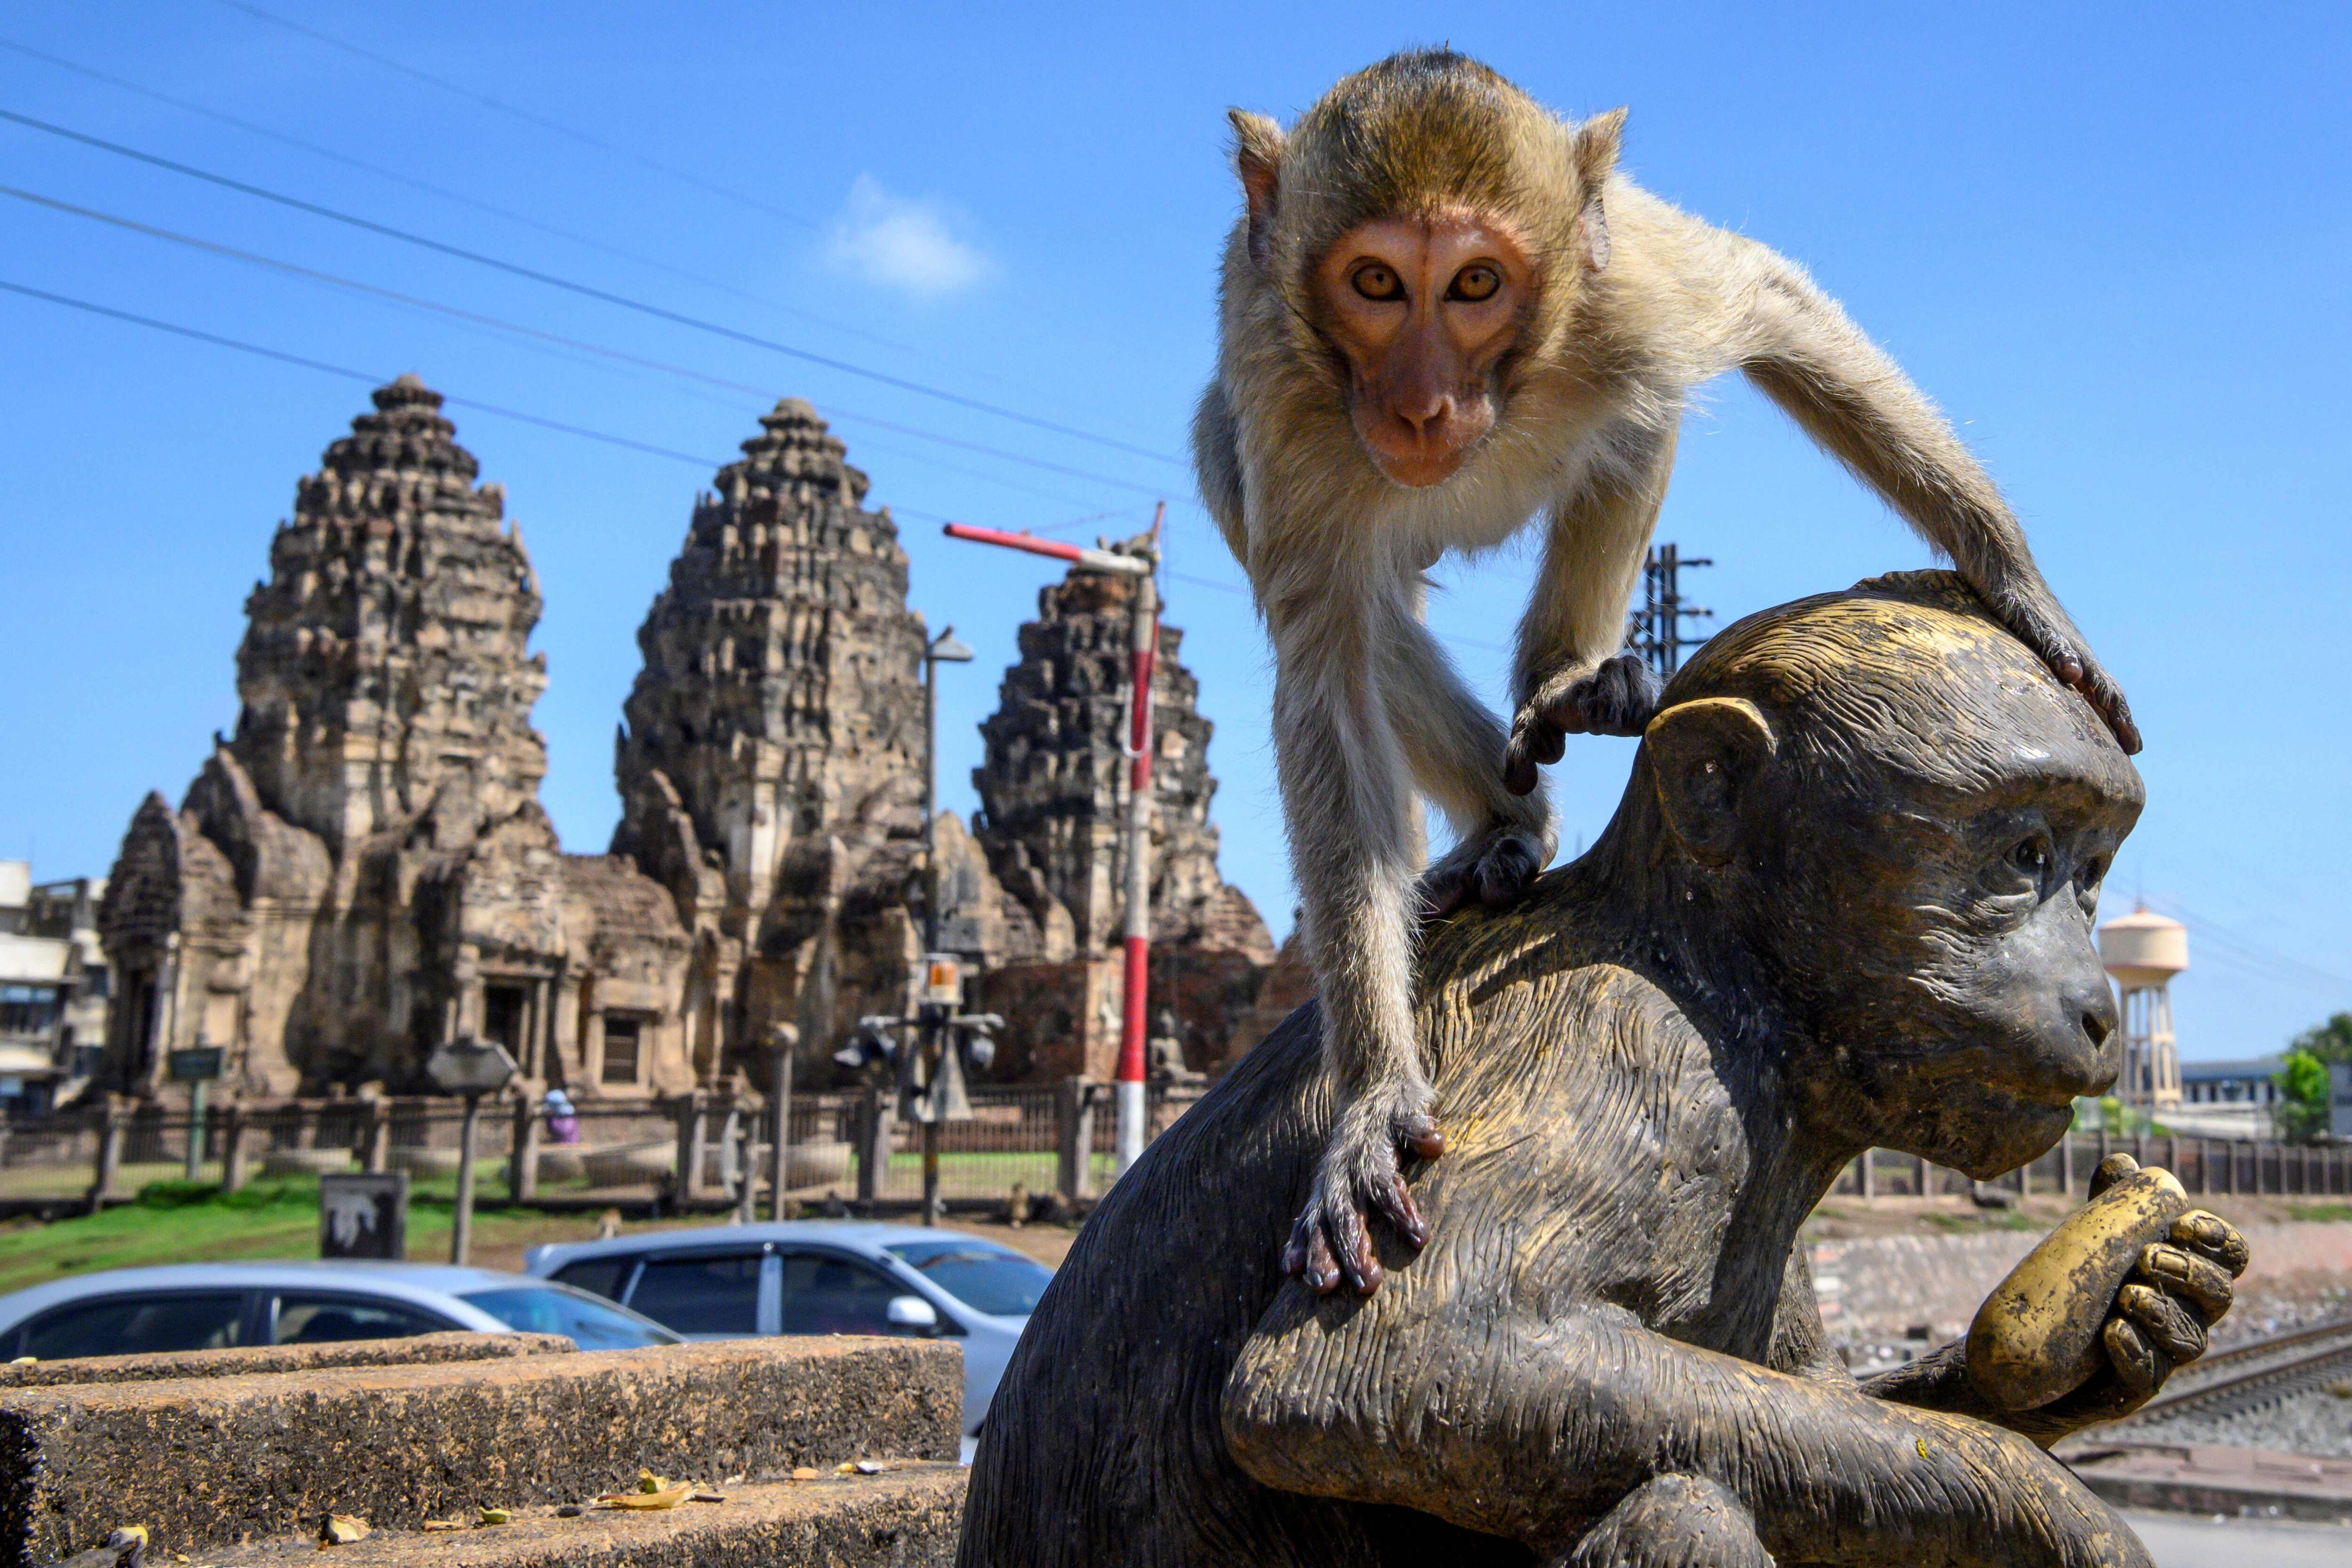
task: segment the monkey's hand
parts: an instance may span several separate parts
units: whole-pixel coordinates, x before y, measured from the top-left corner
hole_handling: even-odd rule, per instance
[[[1527,795],[1536,787],[1538,767],[1559,761],[1564,752],[1567,733],[1640,736],[1658,710],[1663,688],[1658,678],[1637,654],[1625,651],[1590,669],[1566,668],[1547,679],[1520,707],[1514,722],[1504,764],[1505,784],[1515,794]]]
[[[1487,908],[1499,908],[1516,900],[1548,863],[1553,847],[1547,835],[1520,822],[1496,822],[1465,839],[1428,868],[1419,881],[1423,919],[1437,919],[1452,913],[1474,900]]]
[[[1316,1171],[1307,1206],[1297,1220],[1282,1256],[1285,1273],[1298,1276],[1318,1294],[1328,1294],[1344,1280],[1356,1294],[1371,1295],[1385,1278],[1368,1228],[1371,1215],[1379,1213],[1412,1248],[1425,1246],[1430,1232],[1404,1182],[1400,1152],[1432,1160],[1444,1153],[1445,1139],[1430,1110],[1434,1096],[1425,1081],[1368,1085],[1343,1105]]]
[[[2085,640],[2044,588],[2034,594],[1979,590],[1979,595],[2003,625],[2043,659],[2059,680],[2082,695],[2097,712],[2126,755],[2138,753],[2143,742],[2120,687],[2088,650]]]

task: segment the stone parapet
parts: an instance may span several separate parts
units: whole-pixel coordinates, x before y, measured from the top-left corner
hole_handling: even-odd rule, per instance
[[[267,1540],[310,1530],[330,1511],[361,1516],[379,1527],[415,1530],[431,1518],[472,1517],[481,1506],[524,1508],[575,1503],[633,1483],[641,1467],[667,1475],[759,1480],[865,1457],[952,1461],[959,1454],[962,1382],[960,1352],[944,1342],[829,1337],[732,1342],[457,1363],[27,1389],[0,1394],[0,1562],[39,1561],[91,1546],[119,1523],[142,1522],[163,1554]]]
[[[0,1391],[72,1384],[130,1383],[304,1372],[349,1367],[373,1367],[499,1360],[576,1352],[574,1342],[559,1335],[459,1331],[400,1338],[308,1344],[239,1347],[181,1352],[74,1358],[0,1365]]]

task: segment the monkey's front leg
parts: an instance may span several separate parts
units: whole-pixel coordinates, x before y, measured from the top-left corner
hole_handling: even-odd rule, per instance
[[[1305,926],[1319,989],[1325,1070],[1337,1105],[1307,1202],[1284,1250],[1284,1268],[1323,1293],[1342,1282],[1368,1295],[1383,1277],[1366,1227],[1376,1213],[1417,1247],[1428,1230],[1402,1180],[1400,1149],[1435,1158],[1445,1145],[1433,1113],[1434,1092],[1421,1062],[1411,1011],[1412,891],[1418,851],[1407,759],[1388,715],[1366,639],[1381,629],[1336,595],[1317,606],[1318,624],[1304,626],[1269,619],[1278,658],[1274,726],[1283,801]]]
[[[1517,678],[1520,700],[1508,743],[1502,776],[1511,792],[1524,795],[1535,789],[1539,768],[1561,758],[1568,733],[1640,735],[1657,710],[1663,685],[1638,655],[1621,651],[1626,605],[1671,475],[1675,443],[1671,434],[1657,438],[1632,477],[1594,478],[1583,492],[1557,503],[1549,518],[1543,564],[1521,627]]]

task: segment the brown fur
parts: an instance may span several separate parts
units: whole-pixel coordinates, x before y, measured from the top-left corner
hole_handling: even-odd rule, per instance
[[[1623,111],[1567,125],[1486,67],[1443,50],[1400,55],[1341,81],[1286,134],[1270,120],[1235,111],[1236,163],[1248,204],[1224,250],[1219,369],[1197,412],[1193,440],[1202,492],[1250,578],[1277,657],[1274,731],[1294,864],[1326,1016],[1328,1067],[1345,1105],[1292,1257],[1328,1288],[1326,1251],[1361,1289],[1379,1281],[1362,1216],[1381,1209],[1411,1236],[1418,1223],[1396,1175],[1397,1141],[1428,1142],[1430,1089],[1411,1042],[1406,995],[1422,853],[1416,790],[1444,809],[1460,842],[1421,882],[1433,904],[1507,900],[1552,855],[1556,835],[1535,774],[1574,730],[1637,733],[1655,705],[1645,677],[1619,653],[1624,608],[1664,497],[1689,389],[1739,368],[1939,549],[2005,625],[2096,706],[2128,752],[2138,745],[2125,703],[2041,579],[2014,515],[1935,407],[1790,260],[1674,209],[1616,170]],[[1535,267],[1531,296],[1482,396],[1495,417],[1451,478],[1414,489],[1384,478],[1349,423],[1357,385],[1315,272],[1337,241],[1375,219],[1467,216],[1509,236]],[[1539,513],[1545,520],[1544,563],[1518,636],[1517,717],[1508,734],[1471,694],[1421,623],[1423,573],[1444,552],[1498,546]]]

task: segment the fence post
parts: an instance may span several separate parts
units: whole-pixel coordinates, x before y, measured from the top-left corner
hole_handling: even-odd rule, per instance
[[[1915,1156],[1916,1164],[1916,1195],[1923,1199],[1930,1197],[1930,1162],[1924,1156]]]
[[[362,1160],[363,1169],[369,1173],[384,1173],[388,1168],[391,1105],[388,1099],[381,1095],[372,1095],[366,1100]]]
[[[222,1191],[232,1194],[241,1191],[248,1176],[246,1143],[248,1118],[246,1105],[240,1100],[234,1100],[226,1108],[221,1134],[221,1153],[223,1171]]]
[[[121,1100],[110,1093],[104,1104],[99,1146],[96,1153],[93,1183],[87,1197],[90,1213],[98,1213],[106,1202],[119,1197],[120,1171],[127,1115]]]
[[[2059,1175],[2060,1195],[2071,1202],[2074,1183],[2074,1163],[2073,1154],[2074,1134],[2071,1129],[2061,1138],[2059,1149]]]
[[[675,1103],[677,1121],[677,1162],[675,1193],[681,1203],[693,1201],[702,1195],[702,1173],[709,1099],[708,1092],[698,1088],[678,1097]]]
[[[1093,1144],[1093,1111],[1092,1085],[1086,1078],[1065,1078],[1056,1085],[1057,1186],[1064,1198],[1074,1201],[1092,1195],[1091,1162]]]
[[[1866,1201],[1874,1201],[1876,1195],[1874,1174],[1874,1150],[1866,1148],[1860,1158],[1860,1194]]]
[[[518,1205],[535,1204],[541,1136],[540,1105],[537,1097],[527,1090],[516,1100],[509,1175],[510,1201]]]
[[[879,1088],[868,1083],[862,1090],[856,1111],[857,1196],[861,1203],[871,1203],[880,1196],[883,1184],[882,1178],[889,1155],[889,1127],[884,1113]]]

